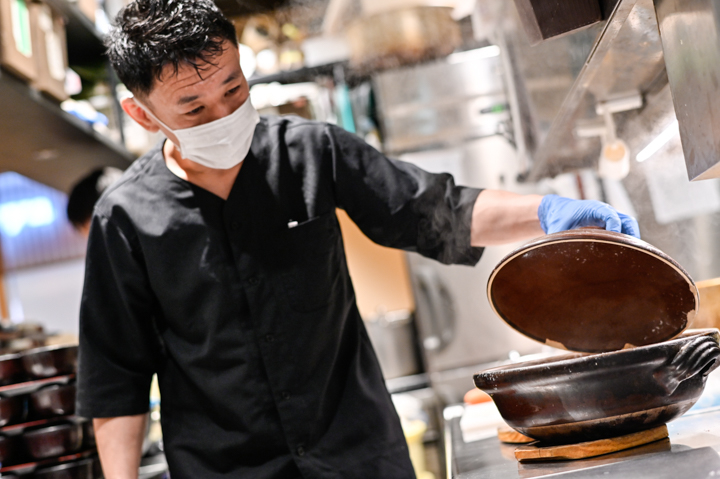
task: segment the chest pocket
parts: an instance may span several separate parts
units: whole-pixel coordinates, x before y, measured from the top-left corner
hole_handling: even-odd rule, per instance
[[[300,312],[310,312],[321,309],[329,304],[338,288],[342,246],[340,231],[335,212],[328,213],[306,221],[288,230],[287,238],[288,244],[288,265],[280,279],[291,308]]]

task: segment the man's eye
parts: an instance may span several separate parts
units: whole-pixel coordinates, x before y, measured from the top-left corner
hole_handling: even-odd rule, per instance
[[[191,111],[186,113],[188,115],[195,115],[199,113],[205,107],[201,106]]]
[[[234,94],[239,91],[240,87],[240,85],[229,90],[226,94],[226,95],[230,95]]]

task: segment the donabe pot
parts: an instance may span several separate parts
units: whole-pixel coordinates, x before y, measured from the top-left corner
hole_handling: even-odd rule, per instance
[[[589,355],[574,354],[489,369],[473,376],[476,386],[490,395],[507,423],[521,433],[536,439],[557,443],[571,443],[618,436],[652,428],[682,415],[698,400],[704,388],[707,375],[718,366],[720,333],[714,329],[688,332],[676,339],[657,344],[613,352]]]
[[[87,449],[91,449],[96,447],[96,439],[94,430],[93,421],[89,419],[83,422],[82,421],[84,439],[83,440],[83,448]]]
[[[4,434],[0,434],[0,461],[3,466],[17,463],[18,459],[21,455],[22,449],[19,436],[17,435],[11,436]],[[2,475],[3,479],[6,477]]]
[[[9,354],[0,356],[0,385],[5,385],[20,382],[24,379],[25,375],[21,356],[18,354]]]
[[[24,367],[28,375],[38,379],[70,374],[75,373],[77,366],[78,346],[53,346],[30,350],[23,354],[22,359]]]
[[[76,452],[81,448],[83,441],[83,431],[82,424],[76,423],[65,423],[24,432],[23,436],[28,451],[33,458],[40,459],[70,454]]]
[[[23,422],[27,416],[27,396],[25,395],[6,396],[0,395],[0,427],[2,427]]]
[[[72,415],[75,411],[76,386],[73,382],[69,384],[55,384],[44,387],[34,392],[30,396],[30,402],[32,406],[33,415],[36,417],[46,418],[56,416]]]

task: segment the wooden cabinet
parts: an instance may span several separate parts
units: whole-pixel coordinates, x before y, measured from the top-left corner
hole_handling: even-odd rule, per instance
[[[380,312],[386,312],[403,310],[414,311],[414,302],[405,254],[403,251],[384,247],[376,244],[366,237],[344,211],[338,209],[337,214],[341,226],[349,270],[356,294],[358,307],[363,318],[372,318]]]

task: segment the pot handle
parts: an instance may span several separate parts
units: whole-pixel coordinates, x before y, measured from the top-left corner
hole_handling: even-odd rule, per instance
[[[686,344],[682,347],[670,362],[654,373],[654,376],[658,383],[665,389],[668,394],[673,394],[682,382],[695,376],[701,373],[706,376],[712,371],[720,365],[720,347],[715,339],[709,336],[699,336]]]

